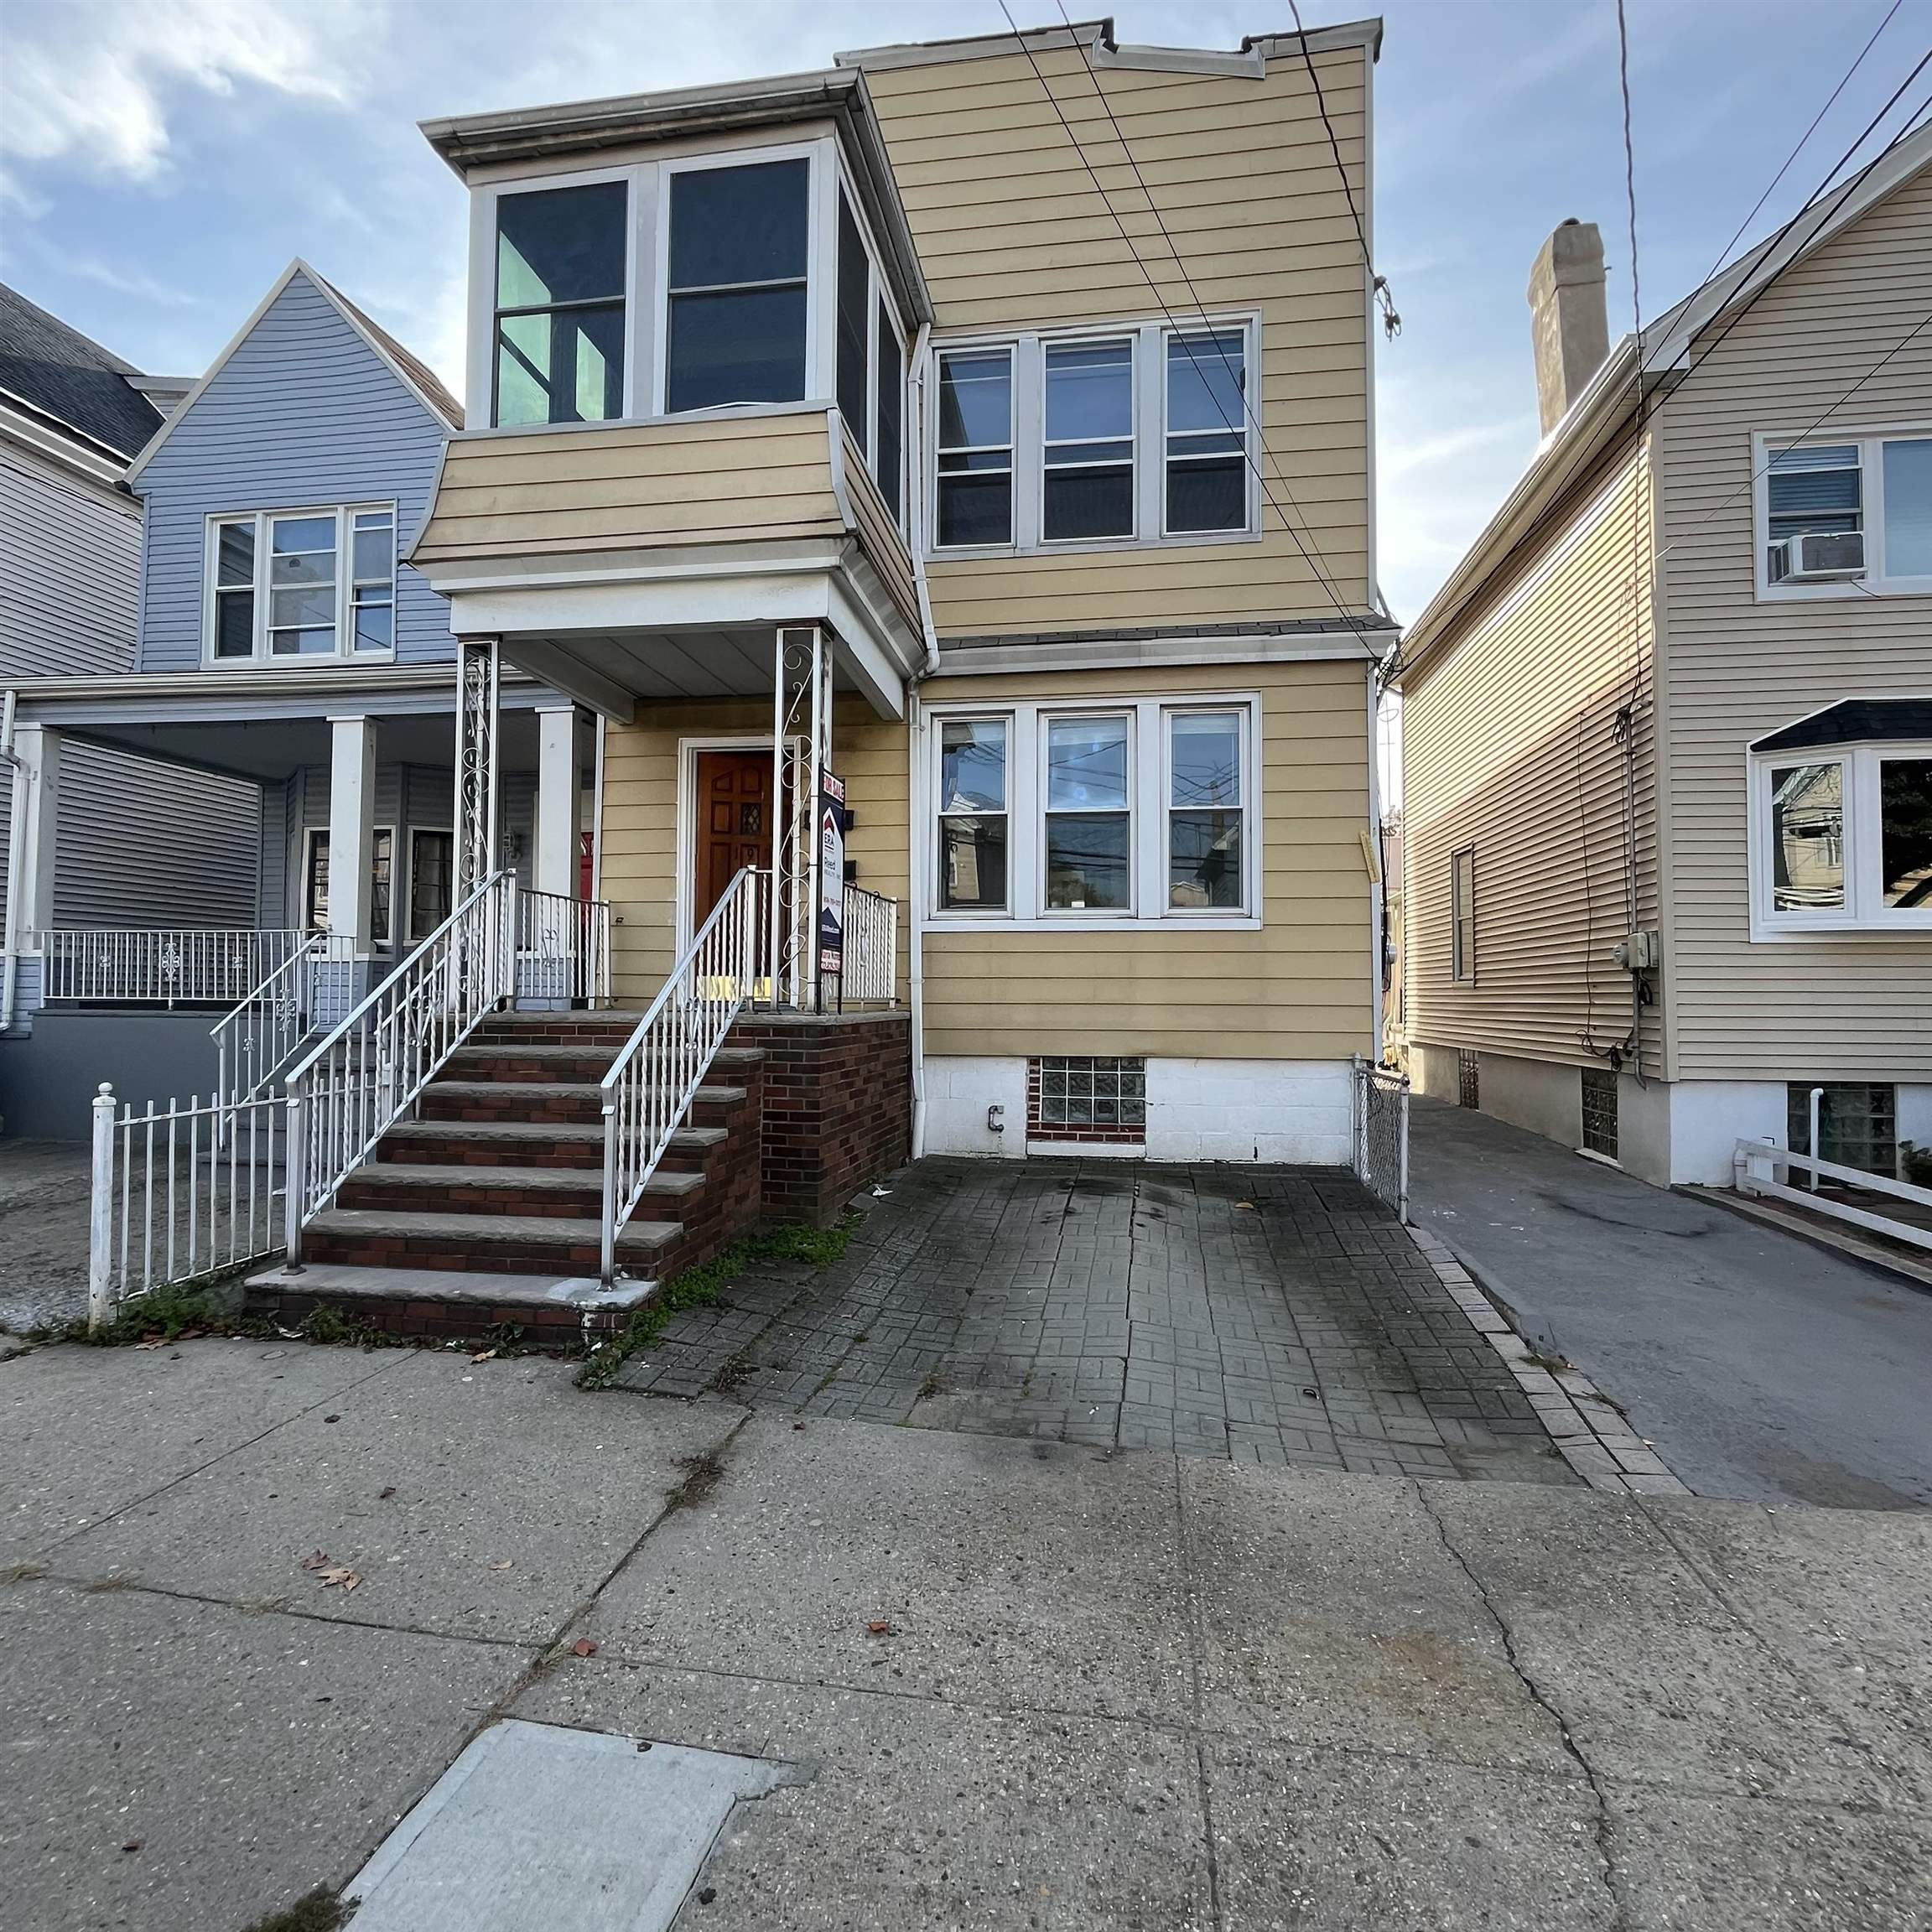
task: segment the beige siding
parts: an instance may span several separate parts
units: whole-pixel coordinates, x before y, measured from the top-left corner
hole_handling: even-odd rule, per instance
[[[1932,693],[1932,597],[1759,603],[1754,600],[1751,438],[1754,432],[1805,431],[1831,411],[1826,427],[1849,431],[1932,423],[1932,332],[1924,332],[1874,368],[1932,309],[1932,171],[1925,171],[1777,283],[1670,403],[1661,419],[1669,663],[1666,765],[1673,945],[1667,953],[1677,1072],[1683,1077],[1932,1078],[1932,936],[1856,935],[1753,943],[1748,927],[1745,748],[1753,738],[1847,695]]]
[[[1595,475],[1581,480],[1539,548],[1493,579],[1484,603],[1406,688],[1404,709],[1405,975],[1409,1037],[1418,1043],[1478,1049],[1580,1066],[1604,1063],[1589,1050],[1624,1041],[1631,1023],[1631,980],[1612,963],[1611,947],[1629,926],[1626,758],[1618,716],[1635,699],[1635,842],[1640,924],[1656,924],[1649,500],[1646,469],[1627,446]],[[1474,848],[1475,981],[1452,979],[1451,886],[1452,854]],[[1644,1058],[1655,1067],[1661,1041],[1654,1010],[1644,1015]]]
[[[506,430],[450,442],[429,523],[414,552],[416,562],[839,534],[845,527],[832,482],[827,414],[812,408],[796,413],[558,431]]]
[[[854,526],[864,553],[877,573],[885,592],[905,622],[914,632],[922,632],[923,624],[911,556],[886,501],[870,474],[863,454],[842,418],[839,425],[846,490],[852,510]]]
[[[602,889],[614,911],[614,989],[620,1003],[642,1006],[656,995],[674,958],[679,740],[759,737],[769,746],[771,713],[769,699],[668,704],[640,709],[631,726],[606,728]],[[856,883],[901,902],[901,984],[905,984],[906,940],[908,768],[907,727],[901,721],[878,719],[861,701],[841,694],[834,708],[833,769],[845,780],[854,819],[846,850],[857,866]]]
[[[1074,932],[931,932],[924,940],[926,1051],[935,1055],[1142,1054],[1191,1057],[1321,1059],[1371,1050],[1374,993],[1371,977],[1370,890],[1360,843],[1368,819],[1366,693],[1362,664],[1335,662],[937,680],[925,691],[931,702],[1185,695],[1220,690],[1259,691],[1264,709],[1259,763],[1264,871],[1264,922],[1259,930]]]
[[[1260,386],[1268,487],[1322,567],[1317,573],[1275,511],[1265,505],[1261,540],[1133,551],[934,562],[928,572],[936,625],[943,635],[995,635],[1150,624],[1217,624],[1328,617],[1366,608],[1368,567],[1368,357],[1363,257],[1306,70],[1298,59],[1271,59],[1265,80],[1089,68],[1077,49],[1036,57],[1135,243],[1130,250],[1022,55],[879,71],[867,75],[931,291],[939,332],[1131,319],[1224,309],[1259,309],[1263,318]],[[1367,209],[1363,168],[1368,68],[1363,51],[1349,48],[1315,57],[1358,206]],[[1096,77],[1140,171],[1138,180],[1094,92]],[[1147,205],[1149,195],[1186,269],[1184,277]],[[1142,437],[1143,461],[1159,458],[1152,427]]]

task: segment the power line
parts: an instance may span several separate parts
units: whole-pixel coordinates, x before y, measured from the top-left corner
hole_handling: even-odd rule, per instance
[[[1269,451],[1265,430],[1249,400],[1246,386],[1241,380],[1241,374],[1229,356],[1219,334],[1215,332],[1207,309],[1155,200],[1087,53],[1085,44],[1075,33],[1063,0],[1056,0],[1064,23],[1078,51],[1096,98],[1113,131],[1114,138],[1141,194],[1162,241],[1186,286],[1195,312],[1210,331],[1207,340],[1217,354],[1233,382],[1234,391],[1240,399],[1245,424],[1251,424],[1259,445],[1296,515],[1306,521],[1306,517],[1281,470],[1279,460]],[[1233,427],[1209,385],[1203,384],[1225,426],[1234,434]],[[1198,375],[1198,361],[1191,341],[1183,336],[1183,345]],[[1131,239],[1116,213],[1115,220],[1131,252],[1138,253]],[[1325,585],[1332,601],[1341,606],[1341,600],[1331,579]],[[1169,322],[1175,320],[1156,287],[1155,293]],[[1321,574],[1321,564],[1311,556],[1311,565]],[[1069,126],[1067,132],[1078,148],[1078,142]],[[1244,433],[1243,439],[1244,448],[1248,445],[1248,439]],[[1312,529],[1309,532],[1311,542],[1314,541]],[[1148,276],[1150,286],[1154,287],[1152,278]],[[1098,179],[1094,176],[1096,189],[1099,188]],[[1103,200],[1107,198],[1102,190]]]
[[[1320,116],[1327,132],[1335,166],[1342,182],[1375,299],[1383,309],[1384,332],[1391,340],[1400,333],[1401,319],[1395,309],[1387,281],[1375,271],[1362,215],[1357,205],[1341,154],[1337,138],[1327,106],[1324,91],[1309,46],[1299,10],[1298,0],[1289,0],[1303,60],[1314,91]]]
[[[1121,234],[1130,256],[1147,283],[1165,319],[1175,330],[1197,375],[1202,365],[1138,249],[1087,154],[1005,0],[999,0],[1000,8],[1019,46],[1103,204]],[[1358,628],[1359,618],[1347,607],[1304,541],[1299,528],[1281,508],[1250,450],[1245,430],[1238,432],[1209,382],[1203,379],[1202,387],[1230,435],[1239,434],[1247,467],[1252,470],[1267,501],[1346,625],[1352,631]]]

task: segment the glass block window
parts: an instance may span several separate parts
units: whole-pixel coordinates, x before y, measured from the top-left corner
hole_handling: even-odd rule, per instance
[[[1811,1154],[1810,1112],[1812,1087],[1821,1086],[1818,1158],[1887,1176],[1896,1175],[1898,1155],[1896,1088],[1889,1083],[1791,1082],[1788,1083],[1788,1135],[1790,1146],[1799,1153]]]
[[[1111,1138],[1137,1141],[1144,1139],[1145,1123],[1145,1062],[1142,1057],[1044,1056],[1030,1062],[1029,1132],[1045,1138]]]

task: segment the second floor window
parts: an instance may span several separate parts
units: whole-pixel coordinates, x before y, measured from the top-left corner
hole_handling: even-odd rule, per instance
[[[495,290],[495,422],[500,425],[607,420],[623,415],[628,190],[620,180],[504,195],[496,201],[497,236]]]
[[[672,413],[736,404],[802,400],[806,392],[810,163],[800,158],[770,163],[678,169],[670,178],[665,408]]]
[[[1242,332],[1224,330],[1197,335],[1171,335],[1166,340],[1165,527],[1172,533],[1242,530],[1248,523],[1245,343]]]
[[[1042,537],[1046,540],[1132,535],[1135,527],[1133,346],[1131,340],[1050,345],[1046,351]]]
[[[210,528],[205,656],[217,662],[389,653],[393,652],[397,515],[392,505],[253,513],[216,520]]]
[[[1839,441],[1800,444],[1774,449],[1758,464],[1759,590],[1780,597],[1926,593],[1932,589],[1932,436],[1878,434]]]
[[[1012,351],[1003,348],[987,351],[948,351],[939,356],[937,541],[946,548],[1012,542],[1014,474]]]

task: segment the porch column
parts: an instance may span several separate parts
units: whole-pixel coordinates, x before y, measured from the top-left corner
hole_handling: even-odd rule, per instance
[[[574,898],[578,896],[580,770],[579,719],[574,705],[538,710],[539,756],[532,875],[534,890]]]
[[[13,772],[16,800],[9,829],[19,828],[18,849],[12,853],[7,922],[7,950],[16,951],[25,932],[53,927],[61,760],[63,738],[59,731],[34,723],[17,725],[13,747],[21,766]]]
[[[497,870],[499,651],[496,636],[459,636],[455,789],[455,900],[459,904]]]
[[[328,924],[330,933],[341,936],[357,958],[368,955],[371,947],[371,900],[375,795],[375,723],[369,716],[352,716],[331,719],[331,759],[330,797]]]

